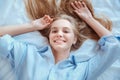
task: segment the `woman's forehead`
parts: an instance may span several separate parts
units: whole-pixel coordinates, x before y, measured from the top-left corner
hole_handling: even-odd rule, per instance
[[[57,19],[59,20],[55,20],[51,25],[51,27],[72,27],[72,24],[66,19]]]

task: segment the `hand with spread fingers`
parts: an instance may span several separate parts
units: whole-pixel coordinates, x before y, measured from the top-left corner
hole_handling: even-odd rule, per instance
[[[79,17],[80,18],[84,20],[97,34],[98,36],[99,34],[99,38],[100,37],[107,35],[110,35],[111,34],[109,30],[108,30],[94,18],[91,13],[84,1],[75,1],[71,3],[72,8],[73,6],[74,11]]]
[[[42,30],[46,28],[47,26],[48,28],[48,25],[54,20],[48,15],[43,16],[42,18],[34,20],[33,22],[32,20],[32,24],[35,28],[36,27],[37,30]]]
[[[48,15],[46,15],[41,18],[35,20],[29,23],[18,25],[14,25],[8,26],[0,27],[0,36],[2,36],[6,34],[10,34],[10,35],[14,36],[25,33],[39,30],[42,30],[50,26],[47,25],[52,24],[50,23],[54,20]],[[9,28],[10,27],[12,28]]]
[[[75,13],[81,18],[86,21],[87,19],[92,18],[92,15],[90,11],[86,5],[85,2],[81,1],[75,1],[71,3],[71,5],[73,8]]]

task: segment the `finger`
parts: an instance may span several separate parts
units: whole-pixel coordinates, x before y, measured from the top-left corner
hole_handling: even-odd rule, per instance
[[[45,15],[44,18],[44,20],[50,20],[52,18],[48,15]]]
[[[83,7],[87,7],[85,3],[85,2],[82,1],[81,4],[82,2]]]
[[[52,21],[53,19],[48,15],[47,17],[46,15],[46,20]]]
[[[50,26],[49,27],[50,23],[46,23],[45,26],[44,24],[45,28],[51,27]]]
[[[50,21],[51,22],[54,20],[51,18]]]
[[[78,16],[79,12],[78,10],[74,10],[74,11]]]
[[[83,7],[82,3],[80,2],[82,1],[78,1],[78,5],[81,7]]]
[[[47,20],[46,23],[51,23],[51,20]]]
[[[48,15],[48,20],[52,21],[51,20],[53,19],[49,16]]]
[[[82,19],[82,15],[83,14],[79,13],[79,11],[75,10],[77,11],[74,11],[79,18]]]
[[[46,15],[43,17],[43,21],[46,21],[47,17]]]
[[[77,8],[73,2],[71,4],[72,8],[76,10]]]
[[[74,3],[77,8],[81,8],[81,4],[80,6],[78,2],[80,1],[75,1]]]
[[[47,15],[46,14],[43,18],[43,20],[45,23],[49,23],[50,21],[50,17]]]
[[[50,23],[54,20],[50,18],[46,20],[46,23]]]
[[[47,18],[50,18],[48,17],[50,16],[46,15],[42,18],[45,20],[47,20]]]
[[[54,20],[50,17],[47,18],[49,19],[45,20],[49,23],[50,23]]]

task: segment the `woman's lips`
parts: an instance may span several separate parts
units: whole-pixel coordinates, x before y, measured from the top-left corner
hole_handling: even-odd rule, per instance
[[[58,40],[54,40],[55,43],[65,43],[67,41],[59,39]]]

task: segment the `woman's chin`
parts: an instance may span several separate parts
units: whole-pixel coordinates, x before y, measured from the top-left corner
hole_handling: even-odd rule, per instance
[[[57,45],[53,46],[54,49],[58,51],[61,51],[62,49],[62,51],[66,49],[67,48],[63,45]]]

